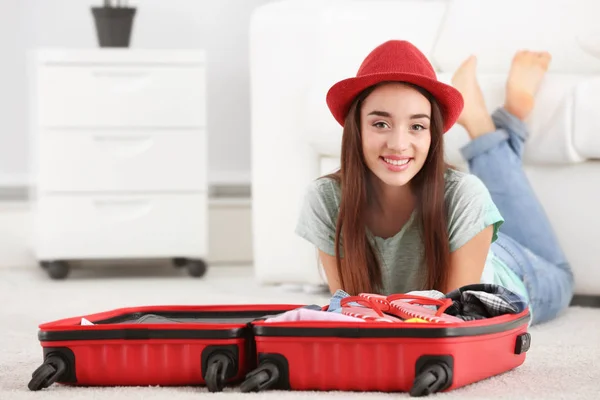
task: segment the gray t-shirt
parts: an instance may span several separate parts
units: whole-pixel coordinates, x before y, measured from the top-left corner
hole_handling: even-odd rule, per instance
[[[454,251],[462,246],[489,225],[494,225],[494,229],[492,242],[496,240],[499,227],[504,221],[483,182],[476,176],[449,168],[445,174],[445,199],[448,206],[448,227],[450,251]],[[424,251],[420,225],[414,211],[406,224],[393,237],[383,238],[375,236],[365,229],[369,241],[379,255],[382,265],[383,294],[402,293],[422,289],[419,285],[425,272]],[[321,178],[312,182],[307,189],[295,232],[329,255],[335,256],[334,246],[336,225],[340,202],[341,189],[335,180],[328,178]],[[507,268],[490,252],[487,262],[491,268],[498,266],[502,269],[494,274],[510,274],[513,280],[512,272]]]

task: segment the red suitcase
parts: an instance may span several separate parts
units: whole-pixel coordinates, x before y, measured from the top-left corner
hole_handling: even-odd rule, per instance
[[[38,337],[43,348],[43,363],[33,374],[28,386],[30,390],[39,390],[58,382],[63,384],[92,386],[205,385],[213,392],[222,390],[225,384],[239,382],[255,364],[256,357],[250,324],[254,319],[287,311],[302,306],[298,305],[230,305],[226,306],[161,306],[117,309],[112,311],[60,320],[40,325]],[[82,317],[95,325],[81,325]]]
[[[305,321],[292,321],[280,322],[254,321],[253,326],[258,366],[250,372],[240,386],[242,392],[260,391],[269,389],[288,390],[408,392],[412,396],[421,396],[436,392],[452,390],[505,372],[522,365],[530,345],[530,335],[527,331],[530,318],[529,308],[525,308],[523,312],[472,321],[448,322],[397,323],[370,321],[359,322]]]

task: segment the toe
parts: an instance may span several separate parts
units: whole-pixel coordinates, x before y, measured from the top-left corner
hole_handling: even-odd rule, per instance
[[[518,50],[513,57],[512,63],[515,64],[521,64],[527,62],[527,61],[529,57],[529,52],[526,50]]]
[[[475,76],[477,60],[475,56],[472,55],[465,59],[462,63],[457,69],[453,75],[452,80],[452,84],[464,84],[470,81],[470,78]]]
[[[533,65],[537,63],[538,55],[538,53],[533,51],[527,51],[526,54],[525,58],[527,65]]]
[[[475,55],[471,55],[463,61],[459,67],[459,70],[472,69],[476,67],[477,59]]]
[[[546,52],[534,52],[536,53],[532,53],[531,64],[531,65],[536,67],[540,67],[544,69],[547,69],[549,64],[551,60],[551,56],[550,53]]]
[[[551,61],[552,61],[552,57],[550,53],[546,51],[542,52],[540,57],[544,68],[547,68]]]

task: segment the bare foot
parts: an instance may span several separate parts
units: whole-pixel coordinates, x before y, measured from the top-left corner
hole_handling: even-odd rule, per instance
[[[506,85],[506,90],[505,109],[521,120],[525,120],[533,108],[537,91],[548,68],[552,56],[547,52],[518,51],[514,56]]]
[[[477,60],[475,56],[470,56],[460,66],[452,77],[452,85],[462,94],[464,101],[464,107],[462,112],[457,121],[461,125],[465,128],[472,139],[495,130],[495,126],[486,106],[481,89],[476,78],[476,74]]]

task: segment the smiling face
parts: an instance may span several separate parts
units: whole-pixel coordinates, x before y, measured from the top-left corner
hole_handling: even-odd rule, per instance
[[[370,93],[363,103],[360,112],[360,126],[364,159],[371,172],[382,182],[390,186],[405,186],[421,170],[427,158],[431,142],[431,104],[427,98],[413,87],[400,83],[388,83],[378,87]]]

